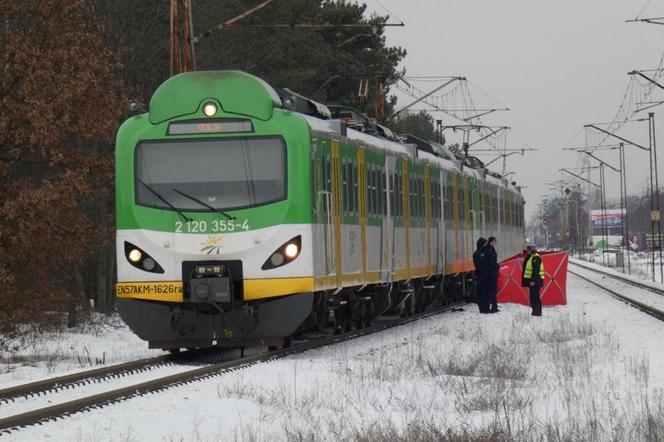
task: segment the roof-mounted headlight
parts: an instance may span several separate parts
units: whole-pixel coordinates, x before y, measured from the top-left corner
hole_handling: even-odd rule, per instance
[[[203,105],[203,112],[207,117],[211,117],[217,114],[218,108],[217,104],[213,102],[208,102]]]

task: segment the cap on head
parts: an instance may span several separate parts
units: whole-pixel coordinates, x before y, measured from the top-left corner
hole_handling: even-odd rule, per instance
[[[483,247],[487,244],[487,240],[485,238],[481,237],[477,240],[477,241],[476,245],[478,249]]]

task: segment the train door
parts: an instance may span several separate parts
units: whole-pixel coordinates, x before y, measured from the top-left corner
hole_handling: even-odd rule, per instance
[[[459,215],[459,205],[460,207],[459,190],[458,175],[455,173],[450,174],[451,180],[452,198],[451,196],[452,210],[452,215],[450,219],[452,223],[451,229],[452,227],[454,238],[454,249],[451,256],[453,260],[453,264],[457,264],[459,262],[460,254],[460,243],[459,232],[460,228]]]
[[[408,161],[404,160],[402,162],[402,196],[403,218],[403,226],[405,242],[405,246],[404,250],[406,261],[405,265],[406,273],[406,278],[408,281],[411,277],[410,231],[410,186],[409,166]]]
[[[330,286],[328,278],[336,273],[333,240],[334,236],[333,213],[332,174],[332,167],[330,146],[322,143],[313,146],[313,177],[312,184],[316,198],[314,205],[315,225],[314,237],[316,242],[315,247],[317,251],[314,264],[315,276],[323,275],[326,281],[325,286]]]
[[[481,218],[480,201],[479,182],[475,177],[469,178],[471,189],[471,220],[472,228],[471,251],[473,250],[472,246],[478,238],[482,235],[481,228]]]
[[[480,229],[481,231],[480,236],[486,238],[486,234],[487,228],[486,229],[487,217],[488,205],[487,190],[487,186],[485,181],[479,181],[479,185],[478,187],[479,191],[479,195],[480,211],[479,210],[480,218]]]
[[[342,287],[342,271],[341,234],[341,181],[340,176],[341,172],[340,143],[338,140],[332,140],[331,153],[331,188],[332,210],[332,228],[331,247],[334,258],[333,261],[333,271],[336,276],[335,285],[339,291]]]
[[[433,265],[432,252],[432,199],[430,170],[430,166],[426,163],[424,170],[424,187],[425,199],[424,212],[426,231],[426,253],[427,253],[425,262],[427,267],[426,275],[430,276],[433,274],[432,265]]]
[[[395,157],[385,156],[385,170],[384,181],[385,191],[385,199],[384,201],[386,209],[385,215],[382,222],[382,229],[383,251],[381,259],[381,281],[393,281],[393,273],[396,268],[395,264],[395,227],[396,205],[394,196],[396,191],[395,182],[395,173],[397,161]]]
[[[438,197],[440,198],[439,207],[439,215],[435,222],[437,226],[437,263],[436,274],[446,274],[446,269],[447,225],[446,221],[447,213],[447,174],[441,171],[436,173],[439,177],[438,187],[439,185],[439,192]]]
[[[365,147],[360,147],[357,152],[358,176],[357,183],[358,181],[358,194],[357,196],[359,204],[360,243],[360,269],[362,274],[361,279],[363,286],[367,284],[367,200],[366,166],[365,157]]]
[[[468,261],[468,257],[472,254],[471,250],[473,250],[471,243],[472,241],[471,236],[473,235],[471,219],[471,178],[466,176],[462,176],[463,188],[463,197],[462,201],[463,205],[463,233],[464,243],[461,261],[464,262]]]

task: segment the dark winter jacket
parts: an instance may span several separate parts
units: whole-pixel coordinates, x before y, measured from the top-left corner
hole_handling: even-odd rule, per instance
[[[473,261],[475,268],[475,276],[478,281],[481,274],[481,268],[483,256],[483,250],[486,244],[486,239],[480,237],[477,242],[477,246],[476,250],[473,254]]]
[[[494,282],[497,280],[499,272],[499,265],[497,261],[497,254],[493,246],[487,244],[482,251],[482,255],[483,255],[480,266],[481,270],[479,279],[485,282],[489,283]]]

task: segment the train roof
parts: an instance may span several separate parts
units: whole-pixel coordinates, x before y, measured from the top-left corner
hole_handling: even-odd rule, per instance
[[[516,193],[520,193],[520,188],[510,183],[504,178],[500,178],[486,168],[478,169],[465,166],[463,162],[455,157],[446,149],[448,156],[442,157],[430,151],[418,149],[416,144],[408,144],[384,139],[347,127],[345,131],[345,137],[364,143],[369,146],[400,155],[405,155],[412,158],[418,158],[436,165],[441,169],[469,175],[479,179],[484,179],[488,182],[497,186],[507,188]],[[344,136],[343,122],[339,120],[323,120],[310,115],[299,114],[307,123],[313,132],[332,134]]]

